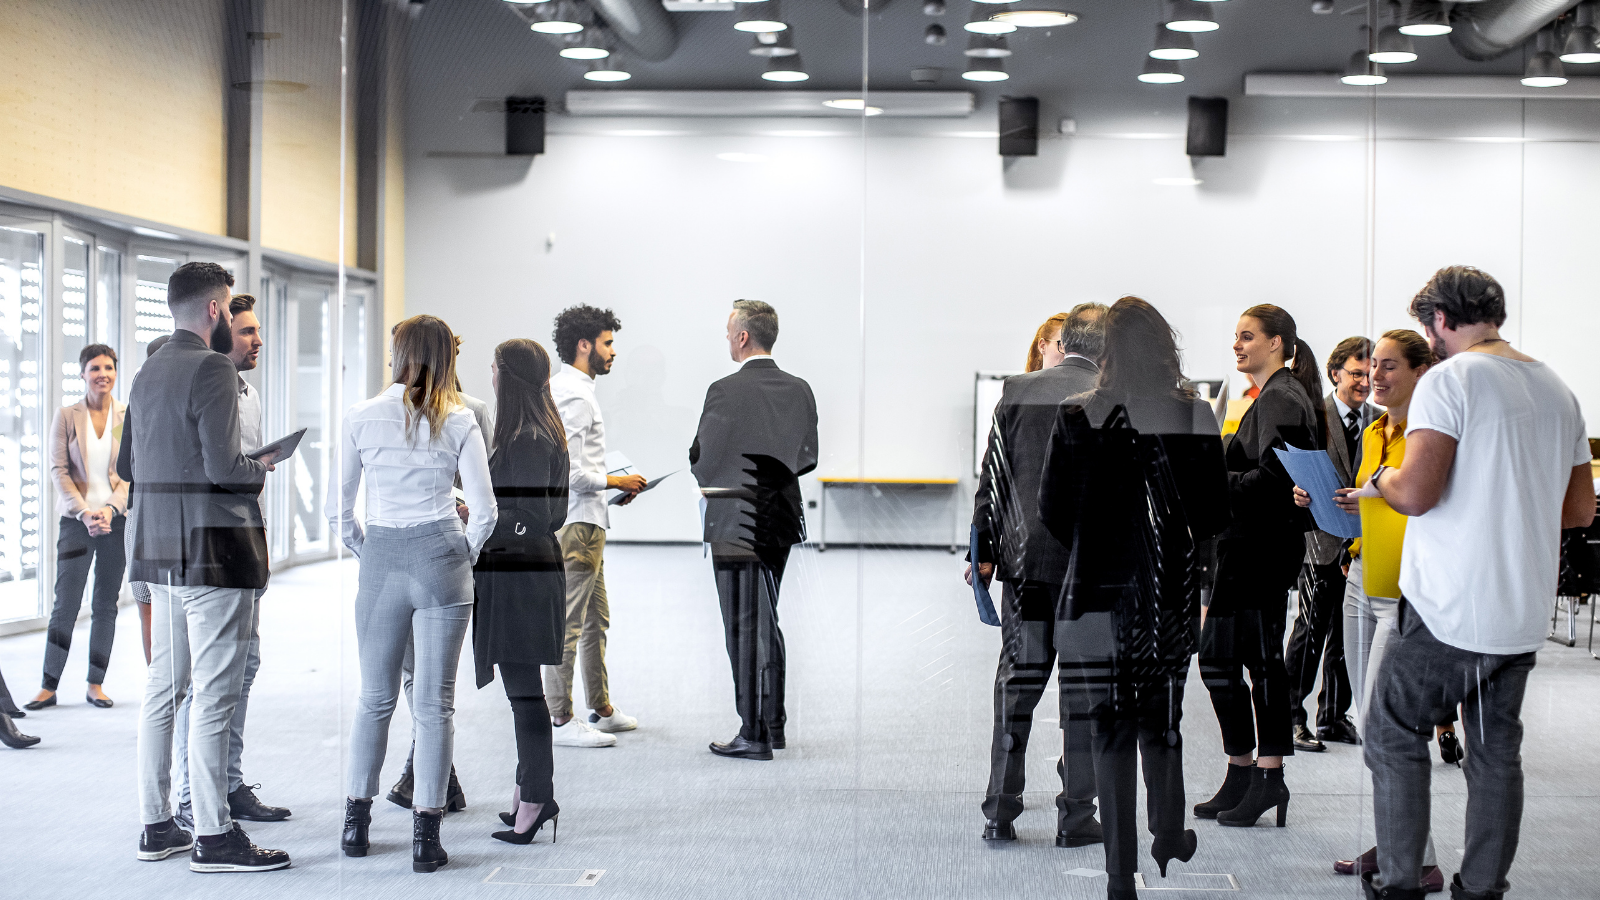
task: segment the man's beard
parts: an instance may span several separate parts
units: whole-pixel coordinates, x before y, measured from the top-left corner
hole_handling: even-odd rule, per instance
[[[1435,357],[1436,361],[1442,361],[1448,358],[1450,354],[1441,338],[1436,335],[1431,329],[1425,329],[1430,347]]]
[[[608,374],[611,366],[611,361],[602,356],[597,349],[591,350],[588,362],[589,371],[595,376],[602,374]]]
[[[232,353],[233,341],[230,323],[219,317],[213,329],[210,339],[210,349],[216,352],[227,354]]]

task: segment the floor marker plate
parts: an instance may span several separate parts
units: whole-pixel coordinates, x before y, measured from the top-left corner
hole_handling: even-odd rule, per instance
[[[1143,873],[1134,873],[1135,887],[1140,890],[1160,891],[1217,892],[1238,892],[1240,888],[1236,878],[1231,874],[1181,873],[1172,875],[1164,879],[1156,877],[1153,884],[1146,881]]]
[[[606,870],[594,869],[551,869],[498,866],[484,880],[484,884],[493,884],[531,886],[562,886],[593,887],[599,880]]]

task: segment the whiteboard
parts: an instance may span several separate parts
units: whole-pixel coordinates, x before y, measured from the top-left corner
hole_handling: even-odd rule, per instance
[[[974,450],[974,475],[979,477],[987,447],[994,410],[1001,398],[1005,379],[1021,373],[992,371],[979,371],[975,373],[973,442]]]

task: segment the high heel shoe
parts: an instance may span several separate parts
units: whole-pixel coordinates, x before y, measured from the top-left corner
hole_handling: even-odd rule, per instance
[[[529,844],[545,822],[549,820],[552,824],[552,843],[556,842],[556,834],[558,827],[559,804],[552,800],[543,804],[539,814],[526,832],[510,831],[498,831],[491,834],[493,838],[512,844],[525,845]],[[510,824],[514,825],[514,815]],[[502,814],[503,821],[506,814]]]
[[[1219,825],[1238,827],[1250,827],[1255,825],[1262,814],[1273,807],[1277,808],[1276,826],[1281,828],[1286,826],[1286,813],[1290,794],[1284,782],[1284,769],[1280,768],[1257,768],[1251,780],[1248,793],[1235,808],[1218,814],[1217,819]]]
[[[365,857],[369,849],[368,831],[371,821],[372,799],[359,800],[347,798],[345,808],[344,827],[341,839],[341,847],[344,854],[349,857]]]
[[[468,809],[463,790],[458,780],[455,768],[452,764],[447,789],[447,800],[444,808],[446,812],[460,812]]]
[[[1173,858],[1186,863],[1194,856],[1197,848],[1197,836],[1193,830],[1186,830],[1180,833],[1165,833],[1155,835],[1151,850],[1152,856],[1158,864],[1162,878],[1166,877],[1167,865]]]
[[[1437,738],[1440,754],[1443,762],[1447,764],[1455,764],[1459,769],[1461,761],[1464,757],[1464,751],[1454,731],[1446,731],[1439,734]]]
[[[1222,812],[1233,809],[1242,801],[1249,789],[1252,775],[1256,770],[1255,765],[1241,766],[1229,763],[1224,783],[1214,797],[1193,807],[1193,812],[1196,818],[1215,819]]]

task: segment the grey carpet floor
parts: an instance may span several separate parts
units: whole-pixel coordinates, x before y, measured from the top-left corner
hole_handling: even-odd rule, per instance
[[[344,744],[357,685],[351,609],[357,571],[352,563],[311,565],[276,576],[263,604],[263,664],[252,698],[244,773],[265,801],[294,808],[292,820],[250,828],[256,842],[292,852],[291,870],[261,875],[195,875],[182,859],[138,863],[134,755],[142,670],[136,613],[125,607],[106,689],[118,702],[110,711],[88,707],[80,699],[88,630],[79,628],[58,708],[31,714],[17,724],[45,741],[34,750],[0,752],[0,898],[189,897],[204,891],[244,898],[568,897],[663,898],[1103,898],[1101,848],[1054,848],[1053,764],[1060,751],[1052,689],[1037,715],[1020,842],[995,847],[979,840],[998,630],[977,623],[957,558],[941,551],[796,551],[779,608],[789,651],[789,749],[769,763],[722,760],[705,747],[736,732],[731,685],[709,565],[697,547],[613,545],[607,555],[612,621],[608,656],[614,702],[642,723],[605,751],[556,748],[556,792],[563,809],[559,839],[517,848],[489,839],[510,792],[515,760],[508,707],[499,683],[473,690],[470,653],[464,654],[457,701],[455,756],[471,809],[449,817],[443,833],[452,864],[431,876],[410,873],[408,813],[378,801],[370,857],[349,860],[338,853]],[[1592,750],[1600,740],[1600,664],[1583,651],[1550,644],[1540,654],[1525,705],[1527,802],[1511,895],[1554,900],[1600,897],[1600,774]],[[1332,875],[1330,862],[1371,845],[1370,790],[1355,747],[1337,746],[1289,761],[1289,828],[1224,829],[1198,821],[1199,853],[1163,883],[1145,855],[1148,897],[1353,898],[1361,894],[1355,879]],[[1224,770],[1217,727],[1198,677],[1191,677],[1185,710],[1186,772],[1190,803],[1209,797]],[[1466,787],[1460,770],[1433,769],[1435,837],[1447,873],[1459,862]],[[35,691],[43,634],[0,639],[0,663],[20,702]],[[403,703],[393,723],[385,784],[403,765],[409,725]]]

